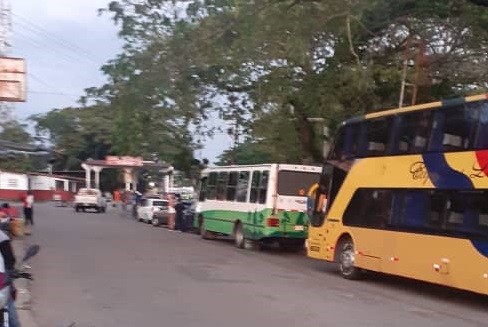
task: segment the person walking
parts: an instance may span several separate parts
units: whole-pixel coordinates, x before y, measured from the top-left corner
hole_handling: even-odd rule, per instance
[[[174,195],[170,193],[170,194],[167,195],[168,203],[168,228],[170,231],[174,231],[175,229],[175,200]]]
[[[29,190],[23,200],[23,205],[24,213],[26,224],[26,226],[30,225],[34,225],[33,216],[33,211],[34,197],[32,193],[33,192]]]
[[[175,206],[175,230],[178,230],[182,232],[185,232],[186,228],[185,229],[184,216],[185,207],[179,195],[177,195],[176,200],[177,202]]]

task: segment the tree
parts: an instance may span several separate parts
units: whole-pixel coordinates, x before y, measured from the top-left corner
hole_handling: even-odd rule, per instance
[[[271,154],[263,150],[257,142],[254,142],[248,139],[244,143],[240,144],[233,149],[225,150],[217,159],[219,160],[214,164],[219,165],[226,165],[235,164],[239,165],[252,164],[258,164],[274,162],[279,161],[279,158],[273,158]]]
[[[195,146],[192,134],[201,133],[211,135],[213,130],[206,128],[206,120],[216,115],[235,124],[252,139],[259,140],[259,146],[275,160],[290,162],[321,161],[322,127],[310,121],[309,117],[323,117],[333,133],[339,122],[351,116],[398,106],[405,48],[422,63],[417,70],[408,70],[408,80],[418,84],[418,101],[424,102],[436,99],[486,91],[484,78],[487,67],[487,15],[470,2],[463,0],[443,1],[439,0],[311,1],[302,0],[245,2],[216,0],[183,2],[158,0],[135,4],[130,0],[111,1],[106,11],[120,27],[120,35],[126,42],[123,53],[104,68],[111,81],[100,89],[105,100],[115,110],[114,115],[119,123],[117,136],[128,130],[128,122],[131,117],[131,134],[120,140],[122,145],[134,144],[126,151],[131,151],[151,136],[145,134],[142,122],[149,117],[165,129],[178,132],[159,136],[175,146],[168,150],[182,162],[188,161]],[[177,138],[189,145],[186,149],[174,142]],[[151,140],[152,150],[163,145]],[[411,90],[406,96],[413,97]]]
[[[109,110],[99,106],[90,106],[90,107],[55,109],[45,114],[38,114],[29,118],[37,124],[35,128],[38,135],[46,135],[54,145],[53,151],[55,156],[54,170],[76,170],[80,169],[80,164],[88,158],[97,159],[104,159],[106,155],[111,152],[112,142],[112,118]]]
[[[8,154],[4,154],[0,156],[0,169],[3,170],[17,172],[27,172],[36,167],[43,166],[43,161],[38,159],[34,160],[29,155],[29,151],[33,144],[33,139],[30,134],[26,130],[26,126],[21,124],[16,120],[10,120],[1,124],[0,141],[0,147],[6,148]],[[17,152],[8,153],[12,146]]]

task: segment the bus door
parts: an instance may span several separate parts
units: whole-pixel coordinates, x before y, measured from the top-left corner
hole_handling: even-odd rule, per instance
[[[251,206],[248,215],[248,223],[245,229],[245,237],[251,239],[260,239],[264,234],[263,228],[265,227],[265,212],[267,195],[269,180],[269,171],[253,171],[252,174],[251,181],[250,200]]]
[[[332,252],[325,252],[326,247],[333,247],[335,240],[327,238],[325,225],[324,222],[330,218],[331,223],[336,224],[340,217],[327,217],[338,193],[347,175],[347,170],[336,167],[332,164],[326,163],[323,168],[318,187],[315,190],[315,195],[312,195],[309,200],[311,207],[309,211],[310,224],[311,228],[308,235],[308,249],[309,256],[316,257],[322,257],[328,260],[333,260],[332,256],[326,258],[323,256],[332,255]]]
[[[320,178],[320,173],[311,171],[289,170],[278,170],[278,176],[276,205],[276,210],[278,214],[280,231],[285,237],[290,236],[305,238],[307,234],[309,221],[307,213],[307,193],[316,185]]]

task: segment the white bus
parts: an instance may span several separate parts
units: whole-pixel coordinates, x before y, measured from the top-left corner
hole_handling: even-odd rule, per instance
[[[238,248],[244,248],[246,240],[254,241],[273,242],[278,241],[282,248],[291,250],[303,248],[307,235],[308,227],[307,204],[307,193],[319,180],[321,167],[312,166],[285,164],[264,164],[260,165],[249,165],[214,167],[203,170],[200,186],[199,203],[194,224],[199,230],[203,238],[209,238],[219,235],[232,235]]]

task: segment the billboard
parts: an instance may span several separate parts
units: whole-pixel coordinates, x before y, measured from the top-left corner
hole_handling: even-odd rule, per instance
[[[119,156],[107,156],[105,160],[107,165],[115,166],[130,167],[139,167],[143,166],[143,158],[141,157]]]
[[[0,101],[11,102],[26,102],[26,67],[25,60],[21,58],[0,57]]]

